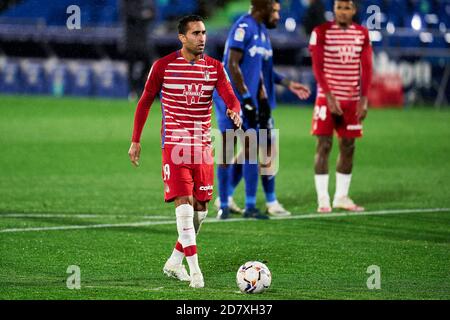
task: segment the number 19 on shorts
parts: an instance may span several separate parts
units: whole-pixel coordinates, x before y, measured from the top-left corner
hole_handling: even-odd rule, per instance
[[[163,180],[166,181],[170,179],[170,168],[169,164],[165,164],[163,167]]]

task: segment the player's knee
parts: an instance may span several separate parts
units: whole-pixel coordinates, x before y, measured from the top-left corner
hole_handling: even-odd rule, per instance
[[[184,205],[188,205],[192,206],[193,205],[193,201],[192,196],[179,196],[174,199],[175,205],[178,209],[178,207]]]
[[[318,149],[318,153],[323,156],[328,156],[331,151],[332,147],[332,139],[330,138],[323,138],[319,140]]]
[[[348,157],[352,156],[355,150],[355,144],[354,140],[351,140],[343,139],[340,144],[341,153],[345,156]]]
[[[203,201],[198,201],[200,200],[195,199],[194,204],[194,211],[207,211],[207,202]]]

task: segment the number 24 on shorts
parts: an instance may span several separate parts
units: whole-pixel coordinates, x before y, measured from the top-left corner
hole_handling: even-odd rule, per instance
[[[327,114],[327,106],[315,106],[314,111],[314,119],[317,120],[319,119],[323,121],[326,120]]]

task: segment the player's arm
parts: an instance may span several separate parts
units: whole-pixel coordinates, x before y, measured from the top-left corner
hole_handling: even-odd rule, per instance
[[[333,114],[342,115],[343,113],[336,98],[332,93],[329,87],[325,77],[324,68],[324,36],[320,29],[317,28],[312,32],[309,46],[312,58],[313,72],[317,81],[325,95],[327,99],[327,103],[328,107]]]
[[[231,48],[228,60],[228,64],[231,78],[235,87],[239,93],[242,97],[243,101],[243,113],[250,123],[254,123],[256,126],[257,118],[257,111],[254,103],[246,85],[244,79],[242,72],[240,68],[240,62],[243,56],[243,51]]]
[[[273,129],[270,125],[271,113],[271,109],[272,109],[269,102],[268,97],[267,91],[265,87],[264,82],[263,74],[261,72],[260,77],[260,82],[258,98],[258,115],[257,119],[259,123],[259,128],[262,129]]]
[[[361,56],[361,97],[357,109],[357,116],[360,120],[364,120],[367,115],[368,105],[368,97],[367,99],[369,88],[371,83],[373,66],[372,63],[372,48],[369,37],[368,32],[366,34],[366,41],[362,49]]]
[[[131,161],[134,166],[139,166],[139,161],[141,149],[140,142],[142,131],[148,116],[149,111],[154,99],[161,89],[162,81],[163,77],[161,77],[160,63],[158,60],[152,67],[149,74],[148,78],[143,91],[142,95],[139,100],[137,106],[135,113],[134,121],[134,125],[131,145],[128,152]]]
[[[248,93],[248,89],[245,83],[244,78],[242,72],[240,68],[240,63],[242,59],[243,55],[243,52],[239,50],[235,49],[230,49],[229,53],[228,62],[229,69],[231,78],[235,87],[240,94],[244,97],[245,94]]]
[[[236,127],[240,128],[242,122],[240,116],[240,111],[241,109],[239,100],[236,97],[225,70],[222,65],[223,64],[217,63],[218,80],[216,86],[216,90],[223,100],[227,108],[226,113],[228,117],[232,120]]]
[[[303,100],[309,98],[311,92],[308,86],[302,84],[293,80],[292,80],[285,76],[279,73],[274,69],[273,72],[273,76],[275,84],[281,85],[285,87],[295,94],[298,98]]]

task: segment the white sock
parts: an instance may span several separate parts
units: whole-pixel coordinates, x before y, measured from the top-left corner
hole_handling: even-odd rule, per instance
[[[187,256],[186,259],[188,263],[191,277],[194,273],[201,273],[200,266],[199,268],[198,256],[199,255],[195,254],[191,256]]]
[[[228,196],[228,205],[230,205],[231,204],[233,200],[233,196]]]
[[[194,211],[192,206],[187,204],[183,204],[176,208],[176,216],[177,228],[179,237],[178,240],[184,248],[189,246],[196,245],[196,240],[193,219],[194,215]]]
[[[178,240],[183,247],[186,258],[188,263],[191,275],[194,273],[201,273],[200,268],[198,262],[198,257],[196,253],[196,236],[194,224],[194,210],[192,206],[187,204],[184,204],[177,207],[176,209],[177,227],[179,236]]]
[[[315,183],[316,191],[318,199],[325,198],[329,198],[328,188],[329,176],[328,174],[316,174],[314,178],[315,178]]]
[[[266,206],[271,206],[276,204],[279,202],[276,200],[270,202],[266,202]]]
[[[174,248],[174,249],[171,256],[170,257],[169,256],[168,263],[172,265],[177,265],[181,264],[185,256],[183,252],[181,252],[178,250]]]
[[[200,228],[208,213],[207,209],[206,211],[194,211],[194,220],[193,220],[196,233],[198,235]]]
[[[352,174],[344,174],[337,172],[336,173],[336,190],[334,198],[340,198],[348,196],[351,180]]]

